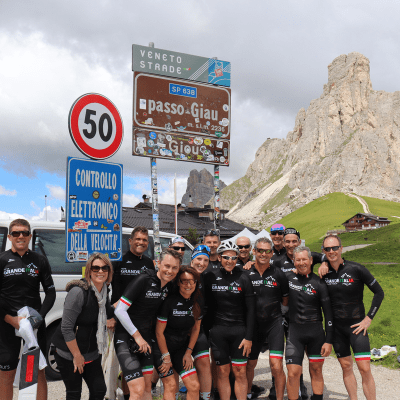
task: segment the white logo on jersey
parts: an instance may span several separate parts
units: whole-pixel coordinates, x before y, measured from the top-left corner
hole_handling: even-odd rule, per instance
[[[8,262],[14,262],[16,260],[12,259],[9,259]]]
[[[178,301],[177,306],[182,305],[184,304],[179,302]]]
[[[217,277],[216,280],[222,280],[222,278],[221,277]]]

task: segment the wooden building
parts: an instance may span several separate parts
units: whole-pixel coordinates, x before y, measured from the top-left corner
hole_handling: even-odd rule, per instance
[[[375,229],[389,225],[391,221],[386,218],[367,213],[358,213],[346,221],[342,224],[345,228],[347,232],[362,230]]]

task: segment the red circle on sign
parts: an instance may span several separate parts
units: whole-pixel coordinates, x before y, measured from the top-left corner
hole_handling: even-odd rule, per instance
[[[71,138],[78,149],[87,156],[94,159],[102,159],[109,158],[117,152],[122,143],[123,135],[123,125],[121,117],[116,107],[109,99],[102,95],[93,93],[89,93],[84,95],[77,99],[71,108],[69,116],[69,130]],[[78,119],[80,114],[84,107],[92,103],[97,103],[103,105],[110,113],[113,117],[116,125],[116,131],[115,138],[109,146],[103,149],[96,149],[87,144],[82,137],[82,133],[79,129]]]

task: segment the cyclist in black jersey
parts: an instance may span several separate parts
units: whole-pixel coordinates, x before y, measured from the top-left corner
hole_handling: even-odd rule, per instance
[[[128,285],[118,303],[115,314],[119,321],[116,328],[114,339],[115,349],[119,362],[130,392],[130,400],[151,400],[151,379],[153,368],[152,341],[154,341],[154,329],[153,322],[160,306],[172,288],[172,280],[177,276],[182,259],[179,253],[166,247],[161,254],[158,271],[146,270]]]
[[[256,298],[256,324],[251,353],[247,365],[248,397],[251,397],[251,387],[254,376],[254,372],[261,349],[266,339],[268,339],[270,354],[270,368],[276,384],[276,399],[283,400],[286,378],[283,369],[284,333],[282,324],[281,303],[287,307],[289,290],[286,276],[280,269],[270,264],[270,260],[273,255],[272,244],[270,240],[264,237],[259,239],[255,242],[254,251],[256,259],[255,263],[250,270],[243,272],[247,274],[252,282]]]
[[[148,237],[148,231],[146,227],[138,226],[132,230],[129,240],[130,248],[124,255],[121,261],[113,262],[114,275],[113,276],[112,285],[111,304],[116,303],[120,298],[122,294],[130,282],[141,273],[144,269],[155,269],[153,261],[144,254],[148,247],[149,240]]]
[[[221,268],[207,273],[204,280],[207,307],[207,312],[212,312],[213,318],[213,323],[210,333],[211,348],[218,368],[218,390],[221,400],[229,400],[231,393],[229,382],[229,377],[231,362],[235,380],[235,392],[237,400],[246,400],[247,388],[246,370],[247,358],[250,354],[253,334],[255,311],[255,304],[254,291],[249,277],[239,269],[235,267],[239,251],[234,243],[227,241],[221,243],[218,249],[218,257],[221,263]]]
[[[284,232],[285,230],[285,226],[281,224],[273,224],[270,230],[270,233],[271,239],[273,243],[273,261],[278,260],[285,254],[286,254],[286,250],[284,246],[283,239]]]
[[[220,268],[220,262],[218,258],[217,250],[221,242],[220,239],[219,235],[219,231],[218,231],[214,229],[206,231],[203,237],[203,244],[209,247],[210,249],[210,258],[208,267],[207,272],[210,271],[215,270]]]
[[[203,328],[203,324],[202,322],[198,338],[192,353],[200,384],[200,398],[204,400],[209,400],[212,386],[212,379],[209,352],[209,342]],[[205,295],[204,294],[204,272],[208,266],[210,254],[210,250],[208,246],[203,245],[199,245],[192,250],[192,257],[191,266],[200,274],[199,289],[201,293],[201,300],[203,304],[203,321],[206,314],[206,310],[204,302]]]
[[[304,352],[306,347],[309,360],[309,367],[313,392],[312,400],[322,400],[324,385],[322,370],[324,358],[331,353],[333,336],[332,311],[327,288],[325,282],[312,272],[312,255],[308,247],[300,246],[294,250],[294,263],[298,274],[291,272],[286,273],[289,283],[289,330],[287,339],[285,356],[288,371],[287,390],[289,400],[296,400],[298,397]],[[324,312],[326,337],[322,325],[322,317],[321,306]]]
[[[350,346],[353,350],[355,359],[362,378],[362,385],[366,399],[376,399],[376,389],[370,366],[370,346],[367,331],[384,298],[384,292],[379,284],[365,266],[342,258],[342,247],[340,238],[333,235],[327,235],[323,242],[323,250],[328,261],[328,268],[321,266],[319,272],[327,284],[332,304],[335,330],[335,335],[333,346],[343,371],[343,377],[346,388],[351,399],[357,399],[357,384],[354,374]],[[370,310],[366,316],[365,312],[363,298],[364,284],[374,293]]]
[[[193,350],[197,340],[200,329],[202,315],[201,308],[198,299],[200,292],[199,288],[200,276],[194,268],[189,266],[182,266],[176,278],[178,287],[178,291],[167,298],[158,314],[156,328],[157,343],[154,349],[154,358],[155,364],[160,373],[164,387],[164,400],[174,400],[178,387],[175,381],[174,370],[179,374],[187,389],[187,400],[194,400],[199,399],[199,395],[200,385],[192,357]]]
[[[19,321],[23,318],[17,316],[17,312],[24,306],[29,306],[39,312],[42,318],[38,329],[38,343],[42,352],[45,353],[46,343],[46,329],[44,318],[55,302],[56,294],[49,263],[46,257],[29,250],[29,243],[32,237],[29,222],[24,219],[17,219],[10,222],[8,239],[11,243],[11,249],[0,254],[0,400],[13,398],[13,383],[18,362],[22,338],[15,336],[15,330],[19,328]],[[38,373],[38,380],[37,399],[47,399],[47,384],[44,369]],[[45,295],[43,303],[40,296],[40,284],[43,288]]]

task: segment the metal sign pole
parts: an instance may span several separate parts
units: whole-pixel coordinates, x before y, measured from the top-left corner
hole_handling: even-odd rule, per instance
[[[220,207],[219,209],[220,203],[220,195],[219,190],[220,186],[219,175],[219,165],[214,165],[214,226],[215,230],[219,231],[220,227]]]
[[[158,200],[157,177],[157,167],[156,158],[151,158],[151,176],[152,198],[152,204],[153,226],[154,250],[154,260],[158,263],[160,259],[161,250],[161,246],[159,232],[159,215]]]
[[[161,245],[159,231],[159,217],[158,198],[157,175],[157,165],[156,158],[150,157],[151,165],[151,177],[152,199],[152,204],[153,226],[154,252],[154,259],[157,265],[160,260],[161,249]],[[154,42],[150,42],[148,47],[154,48]]]

